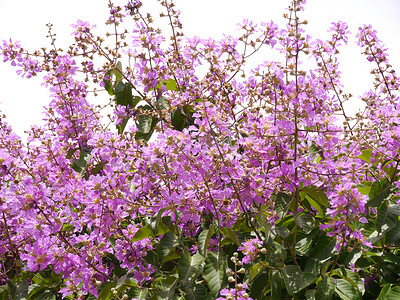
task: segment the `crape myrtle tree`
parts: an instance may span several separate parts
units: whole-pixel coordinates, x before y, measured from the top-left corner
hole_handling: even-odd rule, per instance
[[[399,79],[389,63],[385,47],[371,26],[361,26],[357,32],[358,44],[369,62],[375,79],[372,87],[363,95],[364,107],[355,114],[344,110],[346,102],[354,101],[341,84],[337,55],[350,34],[344,22],[332,23],[329,40],[313,39],[305,33],[306,21],[300,18],[305,1],[293,0],[285,16],[288,25],[281,30],[274,22],[256,24],[244,20],[238,38],[227,36],[220,40],[184,36],[178,11],[171,0],[158,1],[164,12],[159,16],[168,24],[160,30],[155,27],[152,16],[144,12],[140,0],[131,0],[119,5],[109,2],[111,33],[98,36],[94,27],[82,20],[73,25],[75,41],[67,50],[59,49],[49,24],[50,48],[29,52],[13,41],[4,41],[1,47],[2,58],[16,67],[17,73],[28,78],[40,75],[51,94],[43,126],[31,126],[25,141],[16,135],[2,117],[0,127],[0,299],[388,299],[400,299],[399,145],[400,133]],[[250,70],[248,62],[263,49],[262,61]],[[314,61],[306,69],[302,61]]]

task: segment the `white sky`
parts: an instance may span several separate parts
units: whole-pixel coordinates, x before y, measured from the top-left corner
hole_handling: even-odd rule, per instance
[[[387,45],[390,61],[400,75],[400,0],[308,0],[305,11],[299,17],[308,20],[307,31],[313,38],[328,38],[327,31],[333,21],[343,20],[349,24],[349,29],[353,34],[346,49],[341,52],[341,71],[346,90],[354,95],[360,95],[371,87],[372,77],[369,73],[372,67],[361,54],[361,49],[356,45],[354,37],[358,27],[364,24],[371,24],[378,32],[378,36]],[[99,33],[108,15],[107,0],[70,0],[66,1],[56,0],[0,0],[0,41],[7,39],[19,40],[24,48],[32,51],[45,46],[50,47],[47,38],[47,23],[54,23],[53,30],[57,35],[57,47],[65,48],[72,41],[70,24],[75,23],[77,19],[88,21],[92,24],[98,24]],[[176,0],[177,8],[182,11],[181,18],[186,36],[194,36],[220,38],[223,33],[236,36],[236,24],[246,18],[256,21],[273,21],[282,27],[286,24],[282,16],[290,0]],[[43,108],[49,102],[48,91],[40,85],[41,81],[37,79],[22,79],[15,73],[16,69],[0,61],[0,110],[7,115],[7,121],[14,129],[20,135],[33,124],[40,124]],[[147,6],[155,0],[142,0]],[[274,60],[268,56],[267,60]]]

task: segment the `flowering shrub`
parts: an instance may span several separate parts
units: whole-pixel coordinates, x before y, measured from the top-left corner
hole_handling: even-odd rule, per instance
[[[0,125],[0,254],[0,299],[288,299],[356,299],[367,298],[394,299],[400,295],[399,279],[400,213],[399,182],[400,128],[399,78],[391,67],[383,44],[369,25],[361,27],[357,35],[359,44],[371,65],[375,79],[374,86],[363,95],[364,109],[354,114],[344,110],[344,103],[352,101],[352,96],[342,90],[337,55],[350,34],[345,22],[332,23],[330,40],[322,41],[308,36],[299,15],[305,1],[293,0],[286,15],[288,26],[282,29],[272,22],[257,24],[247,21],[241,23],[241,35],[220,40],[184,37],[177,9],[171,0],[160,1],[171,38],[154,26],[152,15],[143,13],[140,0],[132,0],[120,5],[109,3],[110,16],[107,22],[114,32],[97,37],[95,27],[80,20],[73,26],[75,41],[66,51],[58,49],[50,26],[51,49],[27,52],[17,42],[4,41],[0,49],[5,62],[11,62],[22,76],[29,78],[41,74],[51,94],[51,100],[46,109],[46,125],[32,127],[26,141],[21,140],[2,117]],[[263,48],[275,50],[275,60],[263,61],[250,71],[246,64]],[[305,70],[301,62],[311,58],[315,63]],[[99,98],[110,100],[100,104]]]

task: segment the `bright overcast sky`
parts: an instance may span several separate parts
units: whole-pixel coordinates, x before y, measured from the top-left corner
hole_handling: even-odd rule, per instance
[[[57,35],[57,47],[64,47],[72,42],[70,25],[80,19],[97,25],[100,31],[108,15],[107,0],[0,0],[0,40],[7,39],[19,40],[25,49],[34,50],[48,46],[46,23],[54,23],[53,30]],[[354,37],[358,27],[364,24],[371,24],[378,32],[378,36],[387,45],[390,60],[397,73],[400,74],[400,0],[307,0],[306,9],[299,17],[308,20],[307,31],[313,38],[328,38],[326,31],[330,26],[331,22],[341,20],[347,22]],[[219,38],[224,34],[236,35],[236,24],[246,18],[256,21],[273,21],[283,27],[285,22],[282,16],[290,0],[176,0],[177,7],[181,12],[181,19],[186,36],[194,36]],[[49,100],[47,89],[41,87],[38,79],[21,79],[15,73],[16,69],[0,61],[0,80],[1,84],[0,103],[0,110],[7,115],[7,121],[20,135],[33,124],[40,124],[42,107],[48,104]],[[340,58],[346,92],[358,96],[371,87],[372,78],[369,74],[370,68],[353,38],[349,42],[349,46],[342,52]],[[154,0],[142,0],[147,5]],[[274,60],[269,56],[266,60]]]

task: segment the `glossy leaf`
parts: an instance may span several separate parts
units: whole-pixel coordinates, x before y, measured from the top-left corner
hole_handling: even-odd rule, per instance
[[[114,284],[113,282],[109,282],[102,288],[98,298],[100,300],[110,300],[114,298],[113,294],[111,290],[114,286]]]
[[[262,271],[266,269],[266,266],[264,264],[260,263],[256,263],[250,267],[248,271],[249,277],[249,282],[253,281],[256,276]]]
[[[321,263],[318,259],[312,258],[308,258],[307,261],[306,265],[304,269],[304,272],[311,273],[318,276],[319,274],[320,276]]]
[[[189,288],[193,286],[196,279],[201,273],[203,269],[202,265],[204,261],[204,257],[197,252],[192,257],[186,249],[183,255],[178,264],[178,271],[179,277],[184,288]]]
[[[388,284],[386,285],[382,288],[380,293],[379,294],[378,298],[375,300],[385,300],[387,299],[386,296],[387,295],[391,288],[391,284]]]
[[[328,199],[324,191],[316,186],[310,185],[301,190],[301,196],[305,197],[306,196],[307,196],[318,203],[320,205],[323,207],[327,207],[328,205]]]
[[[320,280],[317,284],[317,289],[315,295],[315,299],[328,300],[332,299],[333,293],[335,290],[335,282],[334,278],[330,277],[325,277]]]
[[[204,257],[206,257],[208,245],[210,239],[215,232],[214,227],[212,226],[210,226],[210,228],[201,232],[198,239],[198,250],[200,254]]]
[[[152,108],[149,106],[145,106],[140,108],[144,112],[138,116],[137,127],[140,132],[146,134],[150,132],[152,128],[153,119],[152,112]]]
[[[350,283],[354,287],[362,294],[364,294],[365,290],[365,286],[364,283],[358,274],[348,269],[340,268],[342,269],[337,269],[332,272],[332,274],[337,275],[341,277]]]
[[[345,300],[361,300],[362,298],[360,292],[350,283],[346,280],[341,278],[337,278],[336,281],[335,293],[342,299]]]
[[[287,265],[282,271],[282,276],[284,280],[286,288],[290,296],[300,291],[316,281],[318,277],[317,276],[310,273],[303,273],[299,267],[294,265]]]
[[[178,240],[178,237],[174,232],[170,231],[164,234],[160,241],[158,248],[158,254],[157,252],[158,257],[158,261],[162,264],[165,262],[163,260],[165,256],[167,256],[176,244]]]
[[[376,228],[378,232],[386,232],[390,230],[395,227],[398,223],[398,219],[400,214],[400,208],[398,204],[389,205],[389,201],[385,200],[380,205],[378,209],[378,213],[376,221]]]
[[[227,277],[226,273],[227,267],[227,261],[224,252],[215,252],[211,251],[207,253],[204,267],[203,276],[206,281],[211,293],[215,297],[217,297],[222,288],[226,287],[227,283]]]
[[[185,295],[184,299],[187,300],[212,300],[214,299],[210,293],[206,291],[206,287],[202,284],[196,284],[196,285],[189,289],[190,288],[183,288]]]
[[[400,286],[396,286],[390,290],[386,295],[386,300],[396,300],[400,299]]]
[[[137,132],[135,138],[140,140],[149,141],[154,131],[155,127],[158,122],[158,119],[154,117],[153,116],[151,121],[150,128],[150,129],[148,133],[144,133],[140,131]],[[146,126],[149,125],[148,123]]]
[[[110,70],[106,72],[105,77],[108,76],[108,80],[104,79],[103,80],[105,87],[105,88],[109,95],[113,96],[114,95],[115,95],[112,82],[113,70]]]
[[[363,160],[368,163],[371,163],[372,151],[372,149],[366,149],[361,151],[362,155],[361,153],[360,155],[356,157],[359,158]]]
[[[271,273],[272,273],[271,280],[271,300],[277,300],[281,299],[282,291],[282,276],[280,271],[278,270],[272,270]]]
[[[236,232],[231,229],[228,227],[221,227],[220,229],[221,233],[228,237],[233,242],[238,246],[240,246],[240,243],[237,236]]]
[[[187,124],[186,120],[186,116],[182,114],[180,110],[178,109],[176,109],[172,114],[172,124],[175,129],[179,131],[181,131],[185,128]]]
[[[278,226],[273,229],[274,233],[285,239],[289,236],[290,232],[291,231],[287,228],[282,226]]]
[[[369,198],[369,200],[367,203],[368,205],[373,207],[377,207],[386,199],[391,195],[392,186],[389,181],[385,178],[382,179],[374,182],[371,187],[370,193],[368,194]]]
[[[55,294],[52,293],[48,291],[47,291],[45,292],[44,292],[38,295],[39,296],[34,299],[36,300],[55,300],[57,299]]]
[[[310,257],[315,258],[321,261],[322,261],[330,257],[335,250],[336,241],[335,237],[322,236],[318,241],[316,245],[313,248],[311,252]]]
[[[280,219],[283,219],[286,215],[288,211],[292,197],[290,195],[283,193],[279,192],[275,197],[275,207],[277,214]]]
[[[308,290],[305,294],[306,300],[316,300],[315,296],[316,290],[314,289],[310,290]]]
[[[130,84],[131,83],[124,83],[123,81],[120,81],[116,84],[115,89],[116,105],[128,106],[133,109],[134,105],[132,92],[132,88]]]
[[[303,214],[299,216],[294,216],[297,224],[305,233],[309,233],[312,229],[314,229],[315,224],[315,220],[314,217],[308,214]]]
[[[155,284],[155,286],[157,290],[157,299],[162,300],[172,300],[175,293],[176,287],[178,283],[178,278],[177,278],[173,276],[169,276],[159,281]]]
[[[74,159],[73,164],[72,162],[71,168],[78,173],[82,175],[85,172],[86,168],[87,165],[92,157],[91,153],[91,149],[86,149],[82,148],[80,152],[80,156],[79,159]]]
[[[142,239],[151,237],[167,233],[170,229],[166,224],[162,223],[160,223],[157,234],[154,234],[152,230],[150,225],[142,226],[135,234],[131,239],[132,242],[135,241],[141,240]]]
[[[168,101],[169,103],[168,99],[162,96],[158,98],[157,101],[159,109],[163,109],[164,110],[168,109],[169,106]]]
[[[20,283],[19,284],[16,289],[15,293],[15,297],[14,299],[22,300],[27,299],[28,295],[28,291],[29,283],[27,280],[25,280]]]
[[[263,210],[267,208],[265,207],[266,208],[261,208],[264,209],[258,214],[257,214],[256,218],[262,229],[263,229],[265,238],[264,243],[268,242],[271,231],[272,226],[270,222],[268,221],[266,216]]]
[[[134,288],[129,289],[129,290],[127,293],[127,294],[130,298],[129,299],[135,298],[139,300],[144,299],[148,299],[147,296],[149,295],[149,291],[148,288],[132,287]]]
[[[251,283],[249,290],[250,297],[253,299],[262,299],[262,300],[266,299],[265,295],[270,288],[267,286],[270,285],[270,280],[265,270],[262,270],[253,280]],[[271,274],[270,271],[269,274]]]
[[[394,227],[389,231],[386,234],[386,242],[392,244],[393,244],[398,247],[400,246],[400,222],[398,222],[395,227]]]

